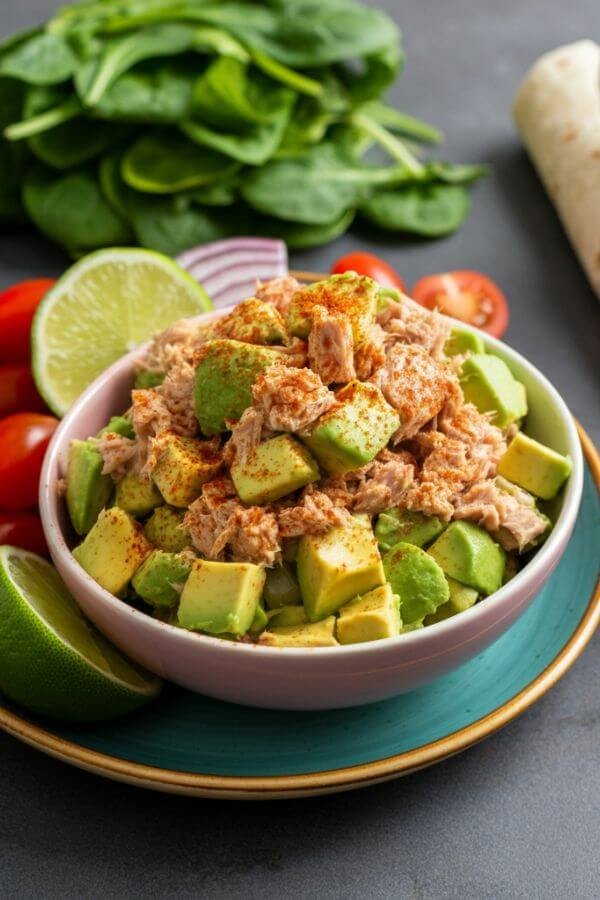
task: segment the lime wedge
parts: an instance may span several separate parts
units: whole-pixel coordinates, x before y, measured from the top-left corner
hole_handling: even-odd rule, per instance
[[[0,547],[0,689],[7,697],[35,713],[70,721],[87,722],[103,720],[131,712],[158,695],[161,681],[129,661],[87,622],[52,565],[31,552],[5,545]]]
[[[177,320],[199,314],[213,307],[202,287],[174,261],[153,251],[131,248],[111,248],[90,254],[71,267],[48,293],[37,310],[32,329],[32,362],[34,378],[41,394],[54,413],[61,417],[82,391],[113,362]]]

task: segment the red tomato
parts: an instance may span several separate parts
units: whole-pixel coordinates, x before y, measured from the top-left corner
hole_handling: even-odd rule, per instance
[[[0,507],[7,509],[29,509],[37,504],[39,478],[43,459],[49,441],[58,424],[58,420],[50,416],[23,412],[9,416],[0,421]]]
[[[54,283],[52,279],[35,279],[14,285],[0,294],[0,362],[27,362],[30,357],[30,335],[32,319],[39,303]]]
[[[509,307],[505,296],[496,284],[484,274],[470,270],[457,270],[452,272],[429,275],[422,278],[415,284],[411,295],[417,302],[430,309],[436,308],[446,314],[475,326],[498,338],[504,334],[508,326],[509,318]]]
[[[6,513],[0,512],[0,545],[7,544],[31,551],[43,556],[49,556],[48,549],[39,516],[29,512],[16,512]]]
[[[25,363],[14,363],[0,366],[0,419],[18,411],[41,412],[45,411],[46,407],[36,388],[29,365]]]
[[[406,284],[391,265],[373,254],[367,252],[357,251],[346,255],[335,262],[331,270],[331,274],[341,274],[347,271],[354,271],[359,274],[369,276],[378,282],[382,287],[391,288],[405,292]]]

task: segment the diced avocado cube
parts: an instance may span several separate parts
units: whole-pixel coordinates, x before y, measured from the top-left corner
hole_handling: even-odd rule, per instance
[[[114,485],[112,477],[102,474],[104,462],[101,454],[90,442],[75,440],[70,445],[68,453],[66,502],[70,518],[75,531],[82,536],[88,533],[96,521],[100,512],[108,503],[112,494]]]
[[[492,422],[499,427],[503,428],[524,417],[527,412],[527,401],[525,387],[515,379],[506,363],[494,354],[477,353],[468,357],[462,365],[460,380],[465,402],[472,402],[481,412],[493,414]]]
[[[375,315],[379,291],[379,285],[372,279],[352,272],[342,273],[302,288],[293,294],[288,309],[286,318],[288,327],[292,334],[304,338],[308,337],[312,326],[312,314],[316,306],[324,307],[332,316],[342,316],[350,320],[355,344],[362,342],[367,336]]]
[[[456,327],[451,330],[450,335],[444,346],[444,351],[445,355],[450,357],[467,353],[481,354],[485,354],[485,346],[483,340],[480,335],[470,331]]]
[[[340,610],[336,631],[338,642],[342,644],[349,644],[373,641],[396,636],[400,633],[401,623],[399,608],[399,598],[393,592],[389,584],[385,584],[357,598],[344,606]]]
[[[211,443],[189,438],[179,437],[173,434],[169,434],[162,438],[159,457],[152,474],[152,479],[166,502],[172,506],[186,508],[199,496],[203,484],[214,476],[220,468],[221,456]]]
[[[115,433],[123,437],[131,439],[135,439],[135,432],[130,421],[123,416],[113,416],[105,427],[100,430],[97,437],[101,437],[107,433]]]
[[[97,521],[80,545],[73,550],[73,555],[79,563],[96,582],[116,596],[122,595],[136,571],[153,549],[145,537],[141,527],[128,513],[117,507],[101,511]]]
[[[270,611],[268,615],[269,628],[276,628],[307,623],[308,620],[303,606],[284,606],[282,608]]]
[[[445,529],[445,523],[436,516],[428,516],[421,512],[402,509],[389,509],[379,515],[375,527],[375,534],[381,551],[385,552],[401,541],[422,547],[434,540]]]
[[[358,594],[362,594],[384,583],[385,577],[381,560],[374,535],[370,526],[355,519],[352,525],[335,528],[322,535],[306,535],[301,538],[298,551],[297,571],[303,602],[309,621],[315,622],[333,613]]]
[[[132,580],[132,585],[136,593],[148,604],[157,607],[173,607],[178,603],[181,591],[191,569],[191,560],[184,555],[170,553],[160,550],[155,550],[145,560],[135,574]]]
[[[433,613],[425,617],[424,621],[424,625],[434,624],[444,620],[473,606],[476,602],[478,595],[476,590],[448,577],[447,579],[450,593],[449,600],[443,604]]]
[[[301,604],[302,600],[298,582],[289,565],[284,564],[266,570],[266,578],[263,593],[263,599],[267,608],[271,610],[286,606]]]
[[[193,565],[180,599],[178,614],[178,624],[183,628],[215,634],[227,633],[237,635],[245,634],[251,626],[256,614],[265,580],[265,572],[263,567],[249,563],[220,562],[198,559]]]
[[[149,513],[158,506],[163,504],[163,498],[154,483],[149,479],[140,478],[132,473],[127,473],[117,484],[115,495],[115,505],[123,509],[135,517],[143,517]]]
[[[554,497],[571,474],[572,462],[568,456],[564,456],[519,431],[511,442],[506,452],[499,462],[498,469],[499,474],[540,498],[548,500]]]
[[[157,507],[144,526],[144,533],[148,540],[155,546],[168,552],[177,553],[191,545],[191,540],[188,534],[181,526],[184,515],[183,511],[167,506]]]
[[[140,371],[136,373],[134,384],[134,389],[150,389],[158,386],[162,384],[165,378],[165,374],[157,371]]]
[[[268,623],[268,618],[263,606],[259,604],[256,610],[255,616],[249,629],[250,633],[254,634],[258,634],[264,630]]]
[[[500,588],[505,568],[505,552],[490,536],[484,529],[470,522],[464,521],[456,521],[451,523],[430,547],[427,551],[447,575],[487,596]]]
[[[255,298],[250,298],[240,303],[227,315],[219,319],[212,328],[211,334],[220,337],[258,345],[263,345],[283,343],[287,340],[288,334],[283,317],[273,305]]]
[[[249,505],[262,504],[272,502],[318,479],[320,475],[317,464],[305,447],[291,435],[282,434],[261,443],[248,453],[242,462],[235,461],[231,467],[230,473],[237,492],[243,502]]]
[[[403,623],[408,624],[422,619],[427,615],[432,613],[449,599],[449,590],[447,581],[441,568],[424,550],[410,543],[400,542],[383,555],[384,572],[393,592],[400,597],[400,613]]]
[[[401,292],[393,288],[386,288],[380,287],[377,296],[376,311],[380,312],[387,308],[391,302],[400,303],[402,298]]]
[[[414,622],[404,624],[404,622],[401,627],[401,633],[408,633],[413,631],[422,629],[424,626],[424,620],[417,620]]]
[[[342,473],[366,465],[384,448],[400,424],[400,416],[387,402],[378,388],[372,384],[354,381],[337,391],[337,403],[318,419],[302,439],[327,471],[333,473]]]
[[[254,345],[228,339],[210,340],[202,347],[195,377],[195,410],[202,432],[206,435],[215,435],[228,429],[227,421],[238,420],[246,409],[252,405],[251,386],[261,372],[268,367],[282,360],[282,354],[273,348]]]
[[[263,632],[259,639],[259,644],[270,647],[288,648],[295,647],[322,647],[339,646],[334,634],[336,620],[333,615],[323,620],[316,623],[281,627]]]

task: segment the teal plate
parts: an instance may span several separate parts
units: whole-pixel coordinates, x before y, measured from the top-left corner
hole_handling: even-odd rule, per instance
[[[451,674],[412,693],[364,707],[325,712],[289,713],[240,707],[202,697],[168,685],[158,702],[129,718],[93,727],[61,726],[25,716],[0,696],[0,727],[41,750],[87,770],[145,787],[200,796],[243,798],[304,796],[354,788],[401,775],[445,758],[481,740],[524,711],[557,681],[584,649],[600,619],[600,594],[596,585],[600,539],[600,458],[585,433],[580,433],[588,461],[581,511],[570,543],[552,578],[522,617],[489,649]]]

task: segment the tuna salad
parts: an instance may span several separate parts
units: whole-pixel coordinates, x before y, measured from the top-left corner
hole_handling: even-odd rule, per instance
[[[527,392],[500,357],[487,352],[480,337],[368,278],[350,272],[305,286],[288,276],[257,286],[255,295],[213,321],[182,320],[157,336],[138,358],[129,408],[111,419],[99,434],[70,446],[65,494],[73,529],[80,538],[72,554],[93,579],[117,597],[173,625],[227,639],[275,647],[319,647],[378,640],[432,625],[463,611],[498,590],[529,557],[551,529],[550,503],[570,476],[570,461],[520,430],[527,415]]]

